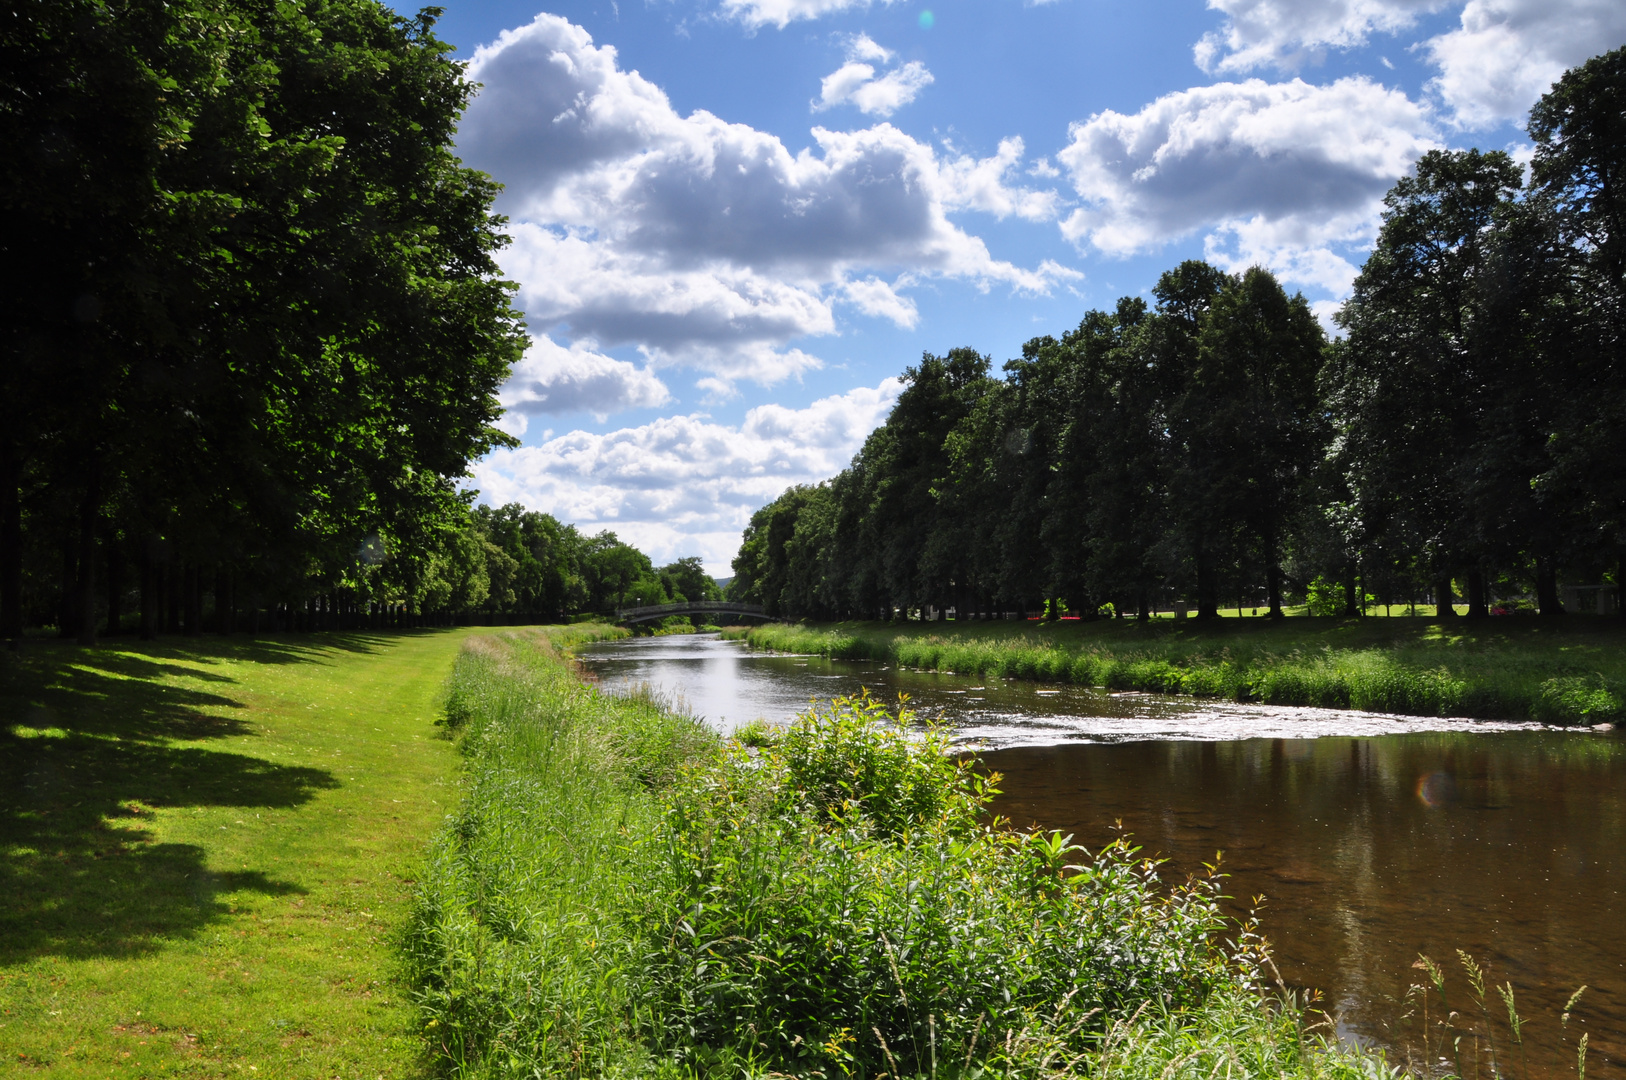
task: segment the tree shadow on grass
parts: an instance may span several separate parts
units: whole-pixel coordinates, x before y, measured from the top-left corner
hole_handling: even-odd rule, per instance
[[[76,958],[134,955],[157,948],[165,938],[189,937],[229,911],[221,897],[244,889],[274,896],[303,890],[259,871],[211,872],[205,849],[198,845],[154,842],[143,821],[154,809],[192,807],[293,808],[339,783],[326,769],[282,765],[248,754],[176,744],[249,733],[249,725],[225,712],[247,708],[228,676],[204,677],[208,691],[158,681],[176,673],[198,680],[195,663],[203,649],[143,648],[139,655],[63,647],[35,651],[0,668],[0,967],[45,954]],[[286,662],[297,662],[298,650],[257,642],[247,647]],[[230,656],[243,657],[245,645],[227,641]],[[350,647],[371,650],[370,643],[354,641]],[[319,648],[307,657],[319,663]]]

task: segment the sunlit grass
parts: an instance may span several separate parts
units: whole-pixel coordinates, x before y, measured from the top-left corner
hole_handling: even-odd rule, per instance
[[[434,845],[404,950],[434,1071],[450,1076],[868,1077],[1194,1077],[1377,1078],[1389,1072],[1381,1056],[1335,1048],[1307,1027],[1301,1004],[1267,989],[1258,929],[1226,923],[1218,910],[1217,877],[1168,886],[1126,841],[1091,854],[1052,834],[1016,832],[987,816],[988,780],[948,749],[943,733],[910,733],[878,702],[835,701],[783,728],[749,728],[745,739],[724,740],[648,693],[613,698],[575,681],[550,644],[509,634],[469,641],[443,698],[468,766],[465,798]]]
[[[1417,619],[1234,619],[1206,626],[1175,620],[1014,625],[1007,622],[794,625],[778,624],[725,630],[756,648],[889,662],[920,669],[1228,699],[1418,715],[1450,715],[1494,719],[1528,719],[1557,724],[1615,722],[1626,713],[1626,632],[1615,621],[1584,616],[1551,621],[1506,616],[1460,625]]]
[[[421,1051],[392,950],[429,837],[458,800],[456,754],[434,726],[437,696],[467,630],[392,633],[110,641],[96,649],[29,639],[21,653],[0,653],[0,1062],[0,1074],[82,1077],[130,1076],[395,1077],[417,1075]]]

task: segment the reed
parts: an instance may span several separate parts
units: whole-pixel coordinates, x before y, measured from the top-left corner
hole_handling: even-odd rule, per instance
[[[970,623],[946,631],[941,624],[768,625],[723,631],[755,648],[893,663],[917,669],[1244,701],[1416,715],[1531,720],[1566,726],[1626,720],[1626,635],[1611,622],[1576,617],[1572,626],[1553,626],[1530,619],[1503,618],[1457,628],[1421,619],[1366,619],[1223,620],[1221,626],[1206,630],[1164,620],[1142,625],[1121,622],[1023,627]]]
[[[445,1076],[664,1076],[1052,1077],[1082,1072],[1121,1077],[1205,1075],[1227,1060],[1234,1076],[1369,1077],[1388,1069],[1380,1058],[1339,1050],[1305,1029],[1301,1003],[1263,991],[1264,952],[1252,928],[1229,926],[1218,912],[1218,875],[1168,885],[1126,839],[1090,853],[1053,834],[1015,832],[987,814],[992,781],[947,752],[944,732],[911,732],[902,708],[863,698],[832,703],[781,729],[727,742],[648,692],[613,698],[573,679],[560,636],[512,633],[469,640],[445,689],[445,722],[467,763],[462,801],[433,845],[401,950],[434,1070]]]

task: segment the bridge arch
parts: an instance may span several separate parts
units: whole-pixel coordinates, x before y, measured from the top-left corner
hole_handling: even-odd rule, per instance
[[[658,605],[648,605],[617,609],[616,614],[617,622],[638,623],[658,620],[677,615],[723,615],[752,618],[773,621],[776,617],[767,615],[761,605],[723,601],[698,601]]]

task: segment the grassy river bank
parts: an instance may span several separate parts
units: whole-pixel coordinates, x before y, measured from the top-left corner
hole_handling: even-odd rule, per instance
[[[1626,625],[1613,618],[1576,616],[1552,621],[1512,616],[1486,619],[1360,618],[1223,619],[1209,625],[1176,620],[1071,622],[1014,624],[1009,622],[780,624],[725,629],[724,636],[744,640],[753,648],[887,662],[910,668],[1105,687],[1112,690],[1183,694],[1286,705],[1344,708],[1412,715],[1450,715],[1489,719],[1529,719],[1558,724],[1593,724],[1626,719]]]
[[[464,799],[433,846],[404,942],[407,972],[436,1072],[459,1077],[560,1076],[1165,1077],[1368,1077],[1385,1075],[1380,1059],[1324,1043],[1293,1004],[1277,997],[1255,933],[1220,916],[1217,877],[1169,885],[1122,843],[1090,854],[1054,836],[1015,832],[987,815],[988,788],[969,763],[946,754],[940,736],[907,737],[874,701],[842,701],[779,732],[756,730],[745,747],[646,696],[610,697],[576,679],[567,663],[568,631],[477,636],[466,644],[445,693],[445,715],[465,762]]]
[[[1298,1006],[1277,996],[1254,929],[1225,922],[1215,900],[1220,878],[1168,885],[1123,845],[1089,853],[988,820],[986,784],[937,739],[905,740],[874,703],[850,702],[744,747],[647,697],[609,698],[574,675],[569,647],[626,632],[602,625],[497,633],[454,630],[121,644],[95,649],[36,641],[0,662],[0,1076],[397,1077],[619,1076],[1106,1077],[1381,1077],[1380,1058],[1326,1045]]]

